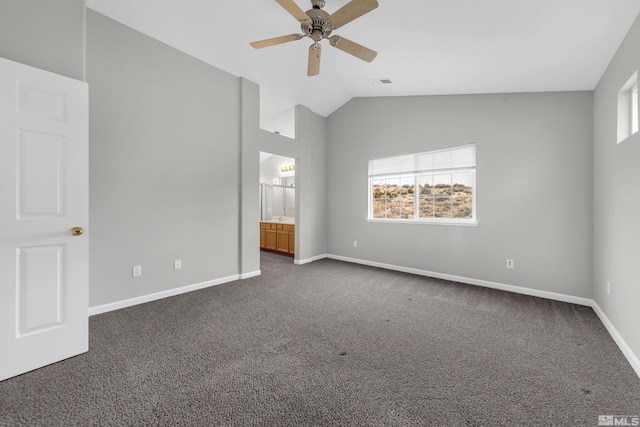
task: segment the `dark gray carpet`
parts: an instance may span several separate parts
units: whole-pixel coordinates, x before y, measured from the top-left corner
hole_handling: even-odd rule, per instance
[[[640,381],[591,308],[329,260],[294,267],[291,258],[263,253],[262,276],[92,317],[90,321],[90,352],[74,358],[0,383],[0,426],[183,425],[273,425],[444,426],[475,425],[490,426],[598,426],[598,415],[640,415]]]

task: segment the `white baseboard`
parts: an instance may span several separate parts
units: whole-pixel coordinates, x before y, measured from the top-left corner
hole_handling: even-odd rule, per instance
[[[102,305],[90,307],[88,311],[90,316],[96,315],[124,308],[177,295],[218,285],[242,279],[240,275],[233,275],[227,277],[171,289],[155,293],[132,298]]]
[[[640,377],[640,359],[635,354],[620,334],[595,300],[592,303],[592,307],[610,334],[639,377]]]
[[[261,274],[261,270],[256,270],[256,271],[240,274],[239,278],[243,280],[258,276],[262,275]]]
[[[327,254],[323,254],[321,255],[313,256],[313,257],[305,259],[299,260],[295,260],[294,258],[294,264],[298,265],[302,265],[316,261],[322,259],[328,258],[330,256]]]
[[[474,285],[516,293],[582,305],[587,306],[592,306],[593,300],[585,298],[527,288],[483,280],[470,278],[424,270],[365,260],[329,254],[328,258],[349,262],[376,267],[397,271],[414,274]]]

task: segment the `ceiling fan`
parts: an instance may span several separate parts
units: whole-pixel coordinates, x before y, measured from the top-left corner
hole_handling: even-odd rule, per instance
[[[325,0],[311,0],[312,8],[305,12],[292,0],[276,0],[279,4],[301,23],[302,34],[292,34],[249,43],[253,47],[258,49],[293,41],[299,40],[305,37],[309,37],[315,42],[309,47],[308,76],[315,76],[319,74],[321,53],[321,46],[319,42],[324,38],[329,40],[330,45],[367,62],[371,62],[377,56],[376,52],[361,45],[338,35],[331,36],[332,31],[379,7],[377,0],[352,0],[334,13],[330,15],[322,9],[325,4]]]

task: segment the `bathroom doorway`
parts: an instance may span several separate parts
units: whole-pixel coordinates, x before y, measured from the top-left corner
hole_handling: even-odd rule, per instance
[[[292,258],[295,256],[295,240],[297,212],[296,207],[297,192],[296,183],[296,159],[264,152],[260,152],[259,212],[260,224],[260,248],[261,252],[267,252]]]

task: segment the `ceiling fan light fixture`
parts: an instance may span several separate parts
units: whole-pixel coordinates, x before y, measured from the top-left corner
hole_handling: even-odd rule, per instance
[[[249,43],[252,47],[259,49],[293,41],[306,37],[311,38],[314,42],[309,50],[308,69],[307,76],[315,76],[319,74],[321,47],[319,42],[325,39],[329,40],[330,45],[366,62],[371,62],[376,57],[377,52],[345,38],[336,35],[331,36],[332,31],[348,23],[378,7],[378,0],[352,0],[331,15],[322,9],[325,4],[325,0],[311,0],[312,8],[305,12],[297,5],[295,0],[276,0],[285,10],[300,22],[302,34],[293,34]]]

